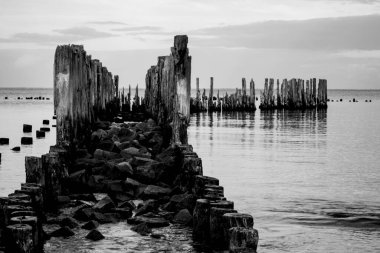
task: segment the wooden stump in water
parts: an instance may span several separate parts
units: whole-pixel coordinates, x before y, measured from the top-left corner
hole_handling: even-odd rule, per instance
[[[220,196],[224,196],[224,190],[223,186],[216,185],[206,184],[204,190],[204,194],[207,194],[215,192],[219,194]]]
[[[198,196],[200,196],[204,195],[205,184],[206,185],[219,185],[219,180],[216,178],[205,176],[197,175],[195,178],[194,193],[195,194]]]
[[[233,201],[221,200],[219,201],[211,201],[210,203],[210,207],[222,208],[229,209],[234,209],[234,203]]]
[[[26,224],[32,227],[32,233],[33,243],[35,247],[36,247],[41,244],[42,234],[42,225],[41,227],[38,223],[38,220],[36,216],[15,216],[17,217],[12,217],[10,220],[10,224]]]
[[[6,240],[5,242],[6,252],[23,253],[29,253],[34,252],[33,235],[32,228],[30,225],[26,224],[14,224],[6,227]]]
[[[234,227],[229,229],[229,251],[232,252],[236,253],[247,252],[256,252],[259,238],[258,233],[256,229],[240,227]]]
[[[223,215],[227,213],[236,213],[237,211],[232,209],[226,208],[221,208],[211,207],[210,210],[210,243],[213,249],[221,250],[229,248],[228,247],[228,242],[225,237],[224,230],[225,225],[224,224]]]
[[[193,214],[193,237],[194,241],[202,243],[204,243],[208,242],[210,233],[209,234],[210,226],[210,201],[206,199],[197,199]]]

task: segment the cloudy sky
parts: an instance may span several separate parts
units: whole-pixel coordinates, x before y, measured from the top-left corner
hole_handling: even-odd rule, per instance
[[[83,44],[88,54],[101,60],[106,67],[115,74],[119,74],[121,85],[144,85],[146,70],[157,62],[157,55],[169,55],[175,34],[185,34],[189,35],[189,47],[192,58],[192,82],[195,87],[195,77],[200,77],[200,87],[209,87],[209,76],[214,76],[215,88],[240,87],[242,77],[253,78],[260,89],[263,85],[264,77],[282,78],[326,78],[330,88],[380,89],[380,0],[111,0],[0,0],[0,87],[53,87],[53,60],[55,48],[59,43]]]

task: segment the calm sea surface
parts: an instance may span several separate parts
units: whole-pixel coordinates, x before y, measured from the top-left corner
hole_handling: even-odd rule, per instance
[[[203,161],[204,175],[219,177],[227,198],[234,201],[237,210],[253,214],[260,237],[259,252],[380,252],[380,91],[331,90],[328,97],[335,100],[342,98],[344,102],[330,102],[327,111],[283,111],[263,112],[258,110],[254,113],[205,113],[192,116],[189,130],[189,141]],[[37,128],[42,127],[42,119],[51,119],[53,112],[52,90],[36,89],[0,89],[0,137],[10,137],[10,146],[0,146],[3,161],[0,165],[0,196],[4,196],[18,188],[20,183],[25,180],[24,155],[40,155],[49,151],[49,146],[55,143],[55,128],[43,139],[36,140],[33,146],[21,146],[21,152],[14,152],[9,149],[15,146],[20,146],[20,137],[30,135],[22,133],[22,123],[33,124],[33,137]],[[112,252],[143,249],[144,252],[154,252],[165,249],[179,252],[193,252],[188,246],[192,243],[188,238],[189,230],[161,231],[169,237],[182,239],[177,245],[169,245],[166,241],[136,236],[124,222],[119,224],[101,228],[107,239],[93,244],[85,243],[77,236],[70,240],[62,241],[52,241],[45,247],[47,252],[70,252],[92,247],[92,252]],[[16,100],[18,96],[41,96],[50,97],[49,101]],[[359,103],[347,102],[353,98],[359,99]],[[3,100],[6,95],[10,100]],[[373,102],[365,103],[366,99]]]

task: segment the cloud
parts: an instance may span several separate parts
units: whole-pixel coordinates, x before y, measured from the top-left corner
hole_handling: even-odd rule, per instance
[[[240,25],[213,27],[190,32],[190,35],[204,36],[200,38],[195,37],[191,40],[195,45],[202,46],[214,46],[232,48],[265,48],[326,50],[375,50],[380,49],[380,33],[377,31],[380,26],[380,15],[371,15],[367,16],[355,16],[336,18],[328,18],[292,21],[269,21]]]
[[[124,26],[126,27],[111,29],[114,31],[132,32],[154,32],[159,31],[163,28],[155,26]]]
[[[126,23],[114,21],[90,21],[92,22],[87,22],[87,24],[103,25],[126,25]]]
[[[54,32],[50,34],[44,33],[17,33],[8,38],[0,38],[0,43],[27,43],[48,44],[60,42],[75,42],[88,40],[102,38],[106,38],[114,36],[117,36],[113,34],[105,32],[100,32],[95,29],[87,27],[71,27],[73,28],[61,29],[56,29],[52,31]]]

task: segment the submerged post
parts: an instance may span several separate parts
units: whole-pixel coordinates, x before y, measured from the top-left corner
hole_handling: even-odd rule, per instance
[[[212,111],[213,107],[213,77],[210,77],[210,87],[209,96],[208,105],[209,111]]]

